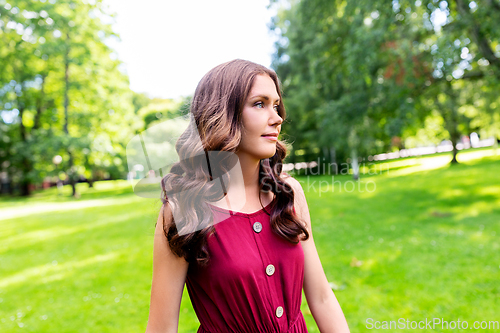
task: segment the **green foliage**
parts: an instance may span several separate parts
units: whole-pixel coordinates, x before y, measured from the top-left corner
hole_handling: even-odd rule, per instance
[[[289,121],[283,130],[293,136],[294,150],[308,147],[335,148],[340,155],[346,156],[349,150],[359,151],[363,155],[389,151],[391,137],[415,140],[420,129],[424,127],[428,117],[434,117],[437,111],[443,120],[443,133],[455,142],[472,131],[481,131],[499,137],[498,116],[499,96],[492,91],[498,91],[500,75],[500,25],[492,23],[500,20],[500,7],[496,1],[478,2],[459,0],[453,2],[439,1],[345,1],[304,0],[300,1],[273,1],[273,5],[278,7],[278,14],[273,20],[272,28],[278,36],[273,66],[282,79]]]
[[[100,0],[91,2],[84,2],[68,0],[55,2],[50,1],[20,0],[12,4],[2,0],[0,4],[0,58],[3,65],[0,69],[0,103],[2,116],[18,113],[8,124],[1,120],[0,164],[11,180],[25,184],[39,183],[49,176],[54,177],[62,171],[76,179],[82,176],[91,179],[124,177],[126,172],[125,153],[126,144],[136,131],[142,128],[141,120],[134,114],[134,107],[145,105],[146,101],[128,88],[128,78],[120,69],[120,61],[116,60],[116,55],[107,44],[109,38],[119,38],[112,30],[110,24],[102,23],[113,17]],[[55,166],[51,159],[57,155],[63,156],[62,164]]]
[[[151,101],[151,100],[146,94],[142,93],[138,93],[134,92],[132,95],[132,103],[134,106],[134,110],[136,114],[137,114],[140,109],[148,105]]]
[[[142,108],[138,111],[138,115],[144,120],[145,125],[145,129],[151,126],[152,123],[165,120],[174,118],[182,115],[181,108],[183,101],[181,100],[165,99],[155,98],[148,104]]]

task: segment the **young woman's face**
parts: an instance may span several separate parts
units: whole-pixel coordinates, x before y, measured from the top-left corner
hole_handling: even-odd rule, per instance
[[[280,102],[275,83],[268,75],[261,74],[256,76],[251,90],[242,110],[242,122],[243,126],[242,137],[237,153],[241,158],[243,153],[247,156],[259,160],[272,157],[276,151],[276,146],[278,135],[281,130],[281,124],[283,120],[278,113],[278,106]]]

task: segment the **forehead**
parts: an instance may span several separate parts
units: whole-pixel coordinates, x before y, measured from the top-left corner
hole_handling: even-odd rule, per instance
[[[273,80],[268,75],[260,74],[255,77],[252,87],[250,91],[250,97],[257,95],[266,95],[270,97],[275,99],[279,99],[279,96],[277,92],[277,88]]]

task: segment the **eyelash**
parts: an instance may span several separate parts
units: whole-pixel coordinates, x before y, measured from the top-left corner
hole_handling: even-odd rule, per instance
[[[255,106],[264,105],[264,103],[259,101],[260,102],[257,102],[253,105]],[[275,111],[278,112],[279,112],[278,107],[279,109],[279,105],[275,105],[274,108],[275,106]]]

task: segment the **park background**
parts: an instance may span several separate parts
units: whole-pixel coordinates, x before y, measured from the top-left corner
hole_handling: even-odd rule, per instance
[[[441,319],[447,321],[483,322],[500,321],[500,152],[497,148],[500,137],[500,2],[496,0],[392,1],[289,0],[271,2],[263,16],[273,13],[265,27],[275,39],[270,64],[280,77],[288,116],[281,134],[291,144],[286,166],[302,184],[308,201],[316,245],[327,276],[353,332],[367,332],[367,318],[382,321]],[[120,38],[113,28],[111,10],[100,1],[0,0],[0,332],[102,332],[145,331],[148,316],[152,266],[153,233],[161,201],[136,195],[126,177],[142,178],[141,170],[128,170],[126,149],[129,140],[153,126],[187,113],[190,94],[174,98],[156,97],[131,89],[132,83],[116,50]],[[179,332],[195,332],[199,325],[186,292],[181,305]],[[208,21],[242,14],[232,7],[215,6],[218,13]],[[304,297],[302,307],[310,332],[318,332]],[[221,52],[216,43],[210,48],[200,48],[198,58]],[[258,39],[246,41],[258,50],[263,46]],[[182,55],[183,49],[174,45],[168,51]],[[189,12],[182,11],[169,16],[189,17]],[[238,32],[234,24],[221,28]],[[190,73],[190,64],[184,64],[183,72]],[[152,34],[137,27],[137,34]],[[191,27],[201,33],[203,25]],[[184,31],[173,32],[182,39]],[[252,55],[247,59],[263,62]],[[406,331],[398,327],[390,332]]]

